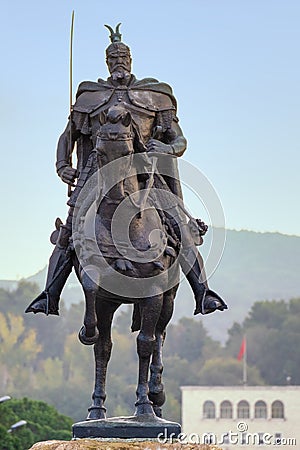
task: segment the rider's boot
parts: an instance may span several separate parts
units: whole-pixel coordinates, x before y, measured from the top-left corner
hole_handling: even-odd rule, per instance
[[[216,310],[222,311],[228,308],[223,299],[215,292],[210,289],[207,282],[203,261],[201,256],[195,246],[191,246],[187,251],[184,247],[180,259],[180,264],[187,279],[193,291],[196,305],[194,312],[194,315],[201,314],[205,315],[213,312]]]
[[[60,225],[58,237],[56,243],[55,248],[49,260],[48,270],[45,290],[43,290],[39,296],[35,298],[24,312],[31,312],[36,313],[41,312],[46,314],[59,315],[59,308],[58,306],[62,290],[72,270],[72,255],[69,247],[69,243],[71,235],[71,230],[67,221],[67,225]]]

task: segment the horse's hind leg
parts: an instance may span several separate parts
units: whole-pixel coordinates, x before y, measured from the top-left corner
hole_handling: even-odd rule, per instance
[[[111,355],[112,346],[111,331],[112,320],[115,312],[120,305],[119,303],[111,303],[105,300],[99,299],[97,306],[98,327],[99,331],[99,337],[94,346],[95,366],[95,382],[94,391],[92,395],[92,404],[88,410],[89,412],[87,420],[102,419],[106,417],[106,408],[103,406],[106,398],[106,375],[108,363]]]
[[[153,403],[153,408],[155,413],[158,417],[162,417],[162,407],[165,402],[166,397],[165,396],[164,386],[162,382],[163,363],[162,356],[162,350],[166,334],[165,329],[171,318],[173,313],[174,300],[177,288],[177,286],[164,294],[163,305],[162,311],[156,327],[155,335],[156,339],[150,367],[149,393],[148,397]]]
[[[99,277],[98,270],[95,266],[90,265],[83,269],[82,269],[80,274],[81,282],[84,291],[85,299],[85,309],[84,324],[80,330],[78,336],[81,343],[85,345],[92,345],[96,343],[99,335],[97,327],[96,304],[96,299],[99,288],[99,284],[97,281]]]
[[[150,379],[148,384],[149,386],[149,392],[148,396],[150,401],[152,401],[153,405],[153,409],[157,417],[162,417],[162,406],[165,402],[165,397],[164,386],[162,382],[163,363],[162,360],[162,349],[165,337],[165,330],[158,329],[155,333],[156,339],[152,359],[150,367]]]
[[[155,342],[155,328],[160,315],[163,299],[161,295],[150,297],[140,300],[141,322],[141,328],[137,338],[137,351],[139,359],[139,371],[137,391],[136,390],[137,400],[135,404],[136,408],[135,415],[151,414],[154,415],[154,411],[152,407],[152,403],[148,397],[149,390],[148,383],[148,379],[150,360],[154,350]]]

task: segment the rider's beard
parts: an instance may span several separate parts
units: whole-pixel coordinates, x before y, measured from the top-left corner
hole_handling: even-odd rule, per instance
[[[125,69],[121,67],[119,67],[119,68],[112,72],[111,74],[112,78],[114,81],[121,80],[125,80],[125,81],[129,80],[130,76],[131,76],[130,72],[129,72]]]

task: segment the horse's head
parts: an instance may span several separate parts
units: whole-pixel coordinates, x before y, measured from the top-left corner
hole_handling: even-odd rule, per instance
[[[111,107],[107,110],[101,112],[99,118],[100,124],[100,128],[97,134],[96,148],[102,165],[104,165],[118,158],[132,154],[134,150],[133,147],[133,139],[132,120],[130,112],[128,112],[123,104],[118,104]]]
[[[96,148],[98,155],[98,163],[100,167],[108,166],[109,174],[101,180],[104,186],[105,195],[115,201],[120,201],[124,196],[124,180],[128,178],[132,172],[132,157],[134,150],[133,142],[134,137],[131,114],[126,109],[124,104],[120,103],[112,106],[105,111],[101,112],[99,117],[100,127],[97,135]],[[105,189],[108,180],[104,179],[108,177],[111,188]]]

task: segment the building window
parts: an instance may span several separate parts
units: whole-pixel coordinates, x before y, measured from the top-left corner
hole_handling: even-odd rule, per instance
[[[272,418],[284,418],[284,406],[282,402],[278,400],[272,403]]]
[[[203,418],[208,419],[214,419],[215,417],[215,406],[214,402],[210,401],[205,401],[204,405],[203,406]]]
[[[220,410],[220,418],[232,418],[232,414],[233,410],[232,411],[232,406],[231,402],[226,400],[221,403]]]
[[[263,401],[257,401],[255,404],[255,418],[262,418],[266,419],[267,417],[267,406],[265,402]]]
[[[237,418],[243,419],[241,418],[245,418],[244,419],[251,417],[250,416],[249,410],[250,412],[249,404],[247,401],[243,400],[239,402],[237,408]]]

